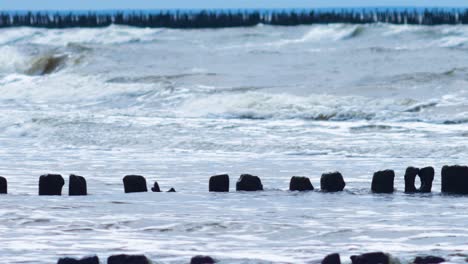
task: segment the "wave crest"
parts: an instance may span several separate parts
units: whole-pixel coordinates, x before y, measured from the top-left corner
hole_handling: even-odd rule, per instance
[[[10,46],[0,46],[0,75],[3,74],[7,75],[10,74],[43,75],[54,73],[66,68],[66,67],[80,64],[86,56],[84,52],[88,50],[83,47],[78,47],[74,45],[67,47],[64,49],[21,49],[20,47]]]
[[[51,54],[53,55],[44,55],[37,58],[32,62],[32,65],[24,72],[28,75],[43,75],[52,73],[57,71],[64,67],[67,61],[68,57],[67,55],[57,55]]]
[[[252,91],[239,94],[217,94],[188,101],[183,104],[180,109],[181,115],[193,117],[211,117],[249,119],[301,119],[322,121],[333,120],[339,121],[343,120],[362,119],[368,120],[376,117],[376,113],[383,110],[391,105],[390,103],[382,104],[363,97],[341,97],[329,95],[316,95],[305,97],[283,94],[271,94]]]
[[[318,25],[316,26],[312,26],[302,37],[295,39],[288,39],[277,42],[279,46],[290,44],[295,44],[300,43],[320,41],[327,40],[336,41],[355,38],[361,36],[366,31],[366,27],[362,26],[350,25]]]
[[[201,96],[189,99],[181,103],[177,110],[179,116],[186,117],[248,119],[297,119],[319,121],[349,121],[364,120],[400,122],[425,122],[441,124],[454,124],[465,123],[468,118],[468,112],[464,95],[453,96],[460,100],[447,96],[420,101],[407,98],[388,98],[353,96],[343,96],[327,94],[318,94],[307,96],[298,96],[290,94],[280,94],[257,91],[250,91],[241,93],[219,93]]]
[[[161,29],[138,28],[112,25],[105,28],[85,28],[63,29],[53,29],[31,28],[26,27],[9,29],[1,29],[0,40],[0,44],[7,44],[11,45],[21,43],[58,46],[66,46],[70,44],[119,44],[136,42],[151,41],[156,40]]]

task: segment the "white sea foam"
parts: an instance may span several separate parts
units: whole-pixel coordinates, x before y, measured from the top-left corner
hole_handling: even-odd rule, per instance
[[[18,28],[4,28],[0,29],[1,34],[0,35],[0,45],[11,45],[17,43],[15,42],[27,41],[33,36],[37,34],[41,34],[44,30],[37,29],[25,27],[22,27]]]
[[[439,40],[435,43],[437,46],[444,47],[464,47],[468,42],[468,36],[452,36],[450,37],[446,37]]]
[[[24,71],[27,66],[29,60],[28,56],[21,52],[13,46],[5,45],[0,47],[0,74],[4,74],[13,73],[20,71]]]

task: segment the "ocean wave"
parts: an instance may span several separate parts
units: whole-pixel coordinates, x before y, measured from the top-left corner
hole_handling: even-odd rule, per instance
[[[258,120],[267,119],[297,119],[315,121],[337,121],[360,120],[419,122],[447,124],[463,123],[468,117],[468,108],[466,104],[467,94],[460,92],[422,100],[398,97],[373,97],[353,95],[315,94],[304,96],[272,92],[282,89],[268,86],[239,86],[225,87],[200,85],[191,87],[169,85],[164,82],[149,83],[133,82],[106,82],[98,78],[66,74],[54,74],[47,78],[14,75],[10,78],[1,78],[2,92],[2,100],[27,100],[33,102],[42,102],[47,101],[51,103],[70,104],[106,114],[116,114],[143,116],[167,116],[185,118],[242,119]],[[47,63],[42,63],[38,69],[40,73],[48,69]],[[69,89],[63,87],[74,87]]]
[[[424,100],[419,100],[404,98],[381,98],[357,96],[342,96],[326,94],[318,94],[306,96],[298,96],[290,94],[281,94],[262,92],[258,90],[250,90],[240,93],[236,91],[210,94],[202,96],[186,98],[176,110],[180,117],[194,117],[261,120],[266,119],[297,119],[317,121],[351,121],[362,120],[366,121],[425,122],[441,124],[460,124],[468,120],[468,110],[464,95],[457,95],[458,100],[449,96]]]
[[[435,45],[442,47],[451,48],[464,48],[467,46],[468,42],[468,36],[448,36],[450,37],[445,37],[435,42]]]
[[[64,67],[68,59],[68,56],[66,55],[46,54],[48,55],[43,55],[33,60],[32,64],[31,65],[25,72],[26,74],[31,75],[43,75],[52,73],[57,71]]]
[[[427,103],[422,103],[413,105],[409,108],[404,111],[408,112],[419,112],[425,109],[437,106],[437,102],[425,102]]]
[[[358,37],[362,35],[366,32],[366,27],[362,26],[358,26],[345,38],[354,38]]]
[[[137,28],[125,26],[112,25],[105,28],[83,28],[61,29],[53,29],[31,28],[25,27],[10,29],[0,29],[0,44],[35,44],[57,46],[65,46],[71,44],[119,44],[136,42],[151,41],[156,40],[159,32],[163,31],[163,29]]]
[[[244,86],[233,86],[193,85],[189,87],[161,81],[145,83],[132,80],[116,80],[107,82],[98,76],[82,76],[68,71],[61,74],[52,74],[46,78],[14,74],[0,80],[2,88],[2,101],[11,100],[20,102],[39,103],[46,101],[51,104],[72,105],[111,115],[118,114],[133,116],[155,116],[181,118],[237,119],[259,120],[272,119],[290,120],[294,119],[316,121],[344,121],[365,120],[399,122],[425,122],[443,124],[463,124],[468,117],[467,92],[456,90],[440,95],[423,99],[395,96],[381,97],[331,94],[323,93],[304,96],[284,93],[275,93],[275,91],[289,90],[289,87],[280,87],[256,85]],[[59,70],[53,67],[65,67],[56,62],[47,62],[51,57],[44,57],[45,62],[40,63],[35,70],[36,74]]]
[[[318,43],[327,41],[331,41],[335,42],[343,40],[347,40],[357,38],[363,35],[367,30],[368,26],[362,25],[334,24],[328,25],[300,26],[301,34],[292,36],[286,32],[282,32],[283,28],[279,28],[274,26],[264,26],[255,30],[264,31],[263,36],[264,40],[262,41],[262,36],[257,36],[254,40],[250,37],[244,37],[242,33],[238,35],[239,39],[243,39],[248,40],[242,42],[221,47],[220,49],[223,50],[242,49],[254,54],[277,54],[282,53],[277,50],[291,45],[295,45],[311,43]],[[315,51],[320,51],[320,49],[315,49]]]
[[[27,67],[28,56],[25,54],[21,52],[16,48],[12,46],[7,45],[5,46],[0,46],[0,73],[8,74],[12,73],[16,73],[19,69],[21,71]]]
[[[57,49],[23,50],[18,47],[7,45],[3,46],[0,46],[0,75],[16,74],[35,75],[44,75],[53,73],[61,70],[70,65],[76,65],[83,61],[85,55],[82,51],[88,51],[83,47],[72,45],[63,50]]]
[[[32,37],[38,34],[44,30],[25,27],[19,27],[17,28],[6,28],[0,29],[0,45],[12,45],[23,41],[27,41]]]
[[[468,123],[468,118],[462,118],[460,119],[450,120],[446,120],[442,122],[443,124],[447,125],[464,124]]]
[[[378,100],[374,100],[364,97],[321,95],[316,95],[304,97],[287,94],[277,94],[263,93],[255,91],[230,94],[217,94],[187,101],[183,104],[179,110],[181,115],[195,117],[215,117],[228,118],[251,119],[270,119],[274,118],[283,119],[301,119],[323,121],[333,120],[338,121],[345,120],[360,119],[369,120],[375,118],[379,112],[384,112],[393,105],[394,101],[386,99]]]
[[[336,24],[300,26],[297,27],[301,34],[290,34],[275,26],[261,26],[250,28],[245,32],[237,28],[231,29],[224,29],[220,31],[230,35],[234,35],[236,39],[243,40],[239,43],[231,44],[225,47],[230,48],[279,47],[297,44],[330,41],[334,42],[351,40],[363,37],[368,37],[374,40],[387,39],[390,43],[401,44],[401,42],[394,42],[400,38],[408,37],[425,41],[423,46],[418,45],[419,49],[428,46],[449,47],[454,48],[461,47],[466,48],[468,41],[468,27],[464,25],[450,26],[393,25],[380,23],[378,24],[355,25],[349,24]],[[32,44],[36,45],[63,46],[74,44],[106,45],[144,42],[179,41],[178,35],[187,31],[181,30],[154,28],[141,28],[117,25],[112,25],[104,28],[84,28],[54,29],[32,28],[24,27],[0,29],[0,45]],[[396,48],[383,45],[375,48]],[[207,31],[199,31],[202,33]],[[209,45],[212,43],[204,43]]]
[[[366,80],[368,85],[376,85],[392,83],[394,84],[397,83],[407,85],[422,85],[430,83],[435,83],[448,82],[456,80],[468,80],[468,68],[462,67],[454,67],[447,70],[440,71],[424,72],[420,72],[400,73],[388,76],[383,78],[377,77],[370,77]]]
[[[468,26],[464,25],[436,26],[410,25],[393,25],[382,23],[377,24],[357,25],[338,24],[328,25],[318,25],[314,26],[300,38],[280,41],[281,44],[300,43],[312,41],[334,41],[349,40],[365,36],[370,38],[374,41],[381,39],[388,39],[387,44],[379,46],[371,47],[376,51],[395,51],[418,49],[429,47],[454,48],[466,48],[468,45]],[[400,39],[406,38],[418,41],[425,41],[417,46],[400,46],[402,42],[394,42]]]
[[[431,47],[452,48],[465,48],[468,43],[468,27],[464,25],[438,26],[406,25],[386,25],[382,26],[383,32],[383,36],[390,37],[401,37],[406,36],[421,40],[429,40],[419,48]]]
[[[349,128],[350,131],[354,133],[360,133],[377,132],[398,133],[408,131],[408,129],[403,127],[383,124],[371,124],[369,125],[363,125],[353,126]]]
[[[301,38],[296,41],[298,42],[302,42],[324,40],[331,40],[335,41],[339,40],[355,38],[363,35],[366,30],[366,26],[346,25],[329,25],[325,27],[323,26],[315,26],[311,29]]]
[[[176,80],[192,77],[201,76],[215,76],[218,74],[214,73],[207,73],[201,72],[199,73],[188,73],[160,75],[156,75],[134,76],[124,76],[114,77],[107,80],[106,82],[111,83],[155,83],[163,81]]]
[[[328,26],[320,25],[312,26],[302,37],[294,39],[287,39],[281,40],[277,42],[270,43],[270,45],[279,46],[284,46],[284,45],[301,43],[321,41],[327,40],[336,41],[350,39],[358,37],[364,34],[366,30],[366,26],[354,25],[348,25],[339,24],[335,25],[326,25]]]
[[[380,47],[376,46],[374,47],[366,48],[373,52],[378,53],[398,53],[407,51],[411,51],[409,49],[401,47],[391,47],[393,48],[385,47]]]
[[[299,26],[293,31],[300,32],[300,34],[282,31],[283,28],[268,26],[253,29],[264,34],[264,36],[258,36],[254,38],[244,37],[237,31],[232,32],[237,36],[244,41],[237,43],[224,45],[218,49],[224,50],[246,50],[250,53],[259,54],[257,53],[279,54],[285,51],[284,48],[294,45],[304,45],[308,44],[313,45],[314,50],[330,50],[322,45],[325,43],[344,43],[358,40],[362,43],[371,42],[373,46],[365,47],[373,52],[395,52],[419,50],[427,48],[456,48],[466,49],[468,45],[468,26],[464,25],[456,26],[391,25],[382,23],[377,24],[354,25],[350,24],[336,24]],[[226,32],[232,29],[225,29]]]

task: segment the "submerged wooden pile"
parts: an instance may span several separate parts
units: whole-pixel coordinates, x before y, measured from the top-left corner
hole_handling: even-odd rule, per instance
[[[397,9],[349,9],[333,10],[314,9],[310,10],[263,10],[259,11],[251,10],[217,10],[209,11],[205,10],[195,11],[165,11],[115,12],[101,13],[91,12],[87,13],[45,12],[18,12],[14,13],[5,11],[0,13],[0,27],[17,27],[21,26],[49,28],[62,28],[85,27],[89,28],[104,27],[114,24],[138,27],[193,28],[209,28],[242,27],[254,26],[260,24],[286,26],[337,23],[347,23],[356,24],[381,23],[422,25],[463,24],[468,24],[468,9],[455,9],[451,10],[441,9],[427,9],[423,10],[411,9],[407,10]]]

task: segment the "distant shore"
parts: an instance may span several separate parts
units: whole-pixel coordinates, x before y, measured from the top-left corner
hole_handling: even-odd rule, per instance
[[[137,27],[164,28],[178,28],[182,29],[203,28],[247,27],[262,24],[280,26],[288,26],[337,23],[358,24],[383,23],[417,25],[447,25],[468,24],[468,9],[405,9],[401,8],[375,9],[364,8],[360,9],[347,9],[269,10],[187,10],[135,11],[99,11],[93,12],[35,11],[31,12],[23,11],[0,11],[0,28],[15,27],[67,28],[81,27],[92,28],[109,26],[113,24]]]

